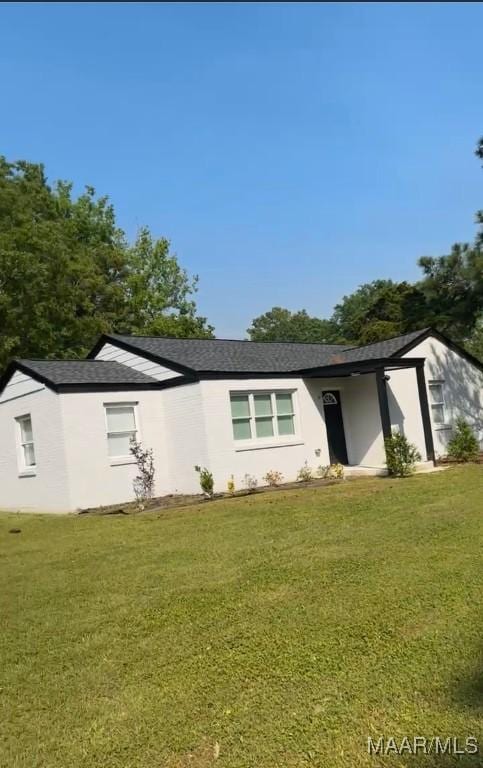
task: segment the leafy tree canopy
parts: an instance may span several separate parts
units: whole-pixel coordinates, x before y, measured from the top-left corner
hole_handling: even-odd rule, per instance
[[[57,357],[79,357],[84,355],[101,332],[160,333],[181,336],[211,336],[213,330],[203,318],[197,316],[194,298],[198,279],[189,277],[169,250],[169,243],[166,239],[154,240],[147,229],[142,229],[133,245],[129,245],[122,230],[116,225],[114,209],[106,197],[97,197],[94,189],[88,186],[78,198],[73,197],[71,184],[61,181],[49,186],[42,165],[22,161],[11,163],[0,155],[0,369],[14,356]]]
[[[305,310],[294,312],[278,307],[274,307],[269,311],[254,320],[247,332],[252,341],[284,341],[330,343],[334,340],[337,330],[331,321],[310,317]]]

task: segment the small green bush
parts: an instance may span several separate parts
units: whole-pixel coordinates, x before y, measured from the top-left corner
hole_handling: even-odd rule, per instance
[[[202,468],[197,465],[194,468],[199,475],[200,486],[202,490],[210,499],[213,495],[214,483],[213,475],[206,467]]]
[[[401,477],[408,476],[414,472],[416,463],[421,460],[421,455],[415,445],[411,444],[405,436],[398,432],[393,432],[392,436],[385,439],[386,464],[390,475]]]
[[[448,456],[452,459],[464,462],[473,461],[477,459],[479,455],[479,444],[477,439],[467,422],[463,418],[459,418],[456,423],[456,428],[453,436],[448,445]]]

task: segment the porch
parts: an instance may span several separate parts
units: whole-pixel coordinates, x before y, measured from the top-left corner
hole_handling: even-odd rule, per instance
[[[384,441],[394,430],[403,433],[418,449],[422,458],[421,469],[434,466],[434,451],[424,370],[424,358],[388,358],[376,360],[338,364],[304,372],[305,383],[325,425],[328,455],[331,463],[340,463],[347,467],[347,475],[386,475]]]

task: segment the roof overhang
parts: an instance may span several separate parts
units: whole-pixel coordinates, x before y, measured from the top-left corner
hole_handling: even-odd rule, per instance
[[[345,362],[334,364],[327,366],[317,367],[300,371],[296,374],[306,378],[331,378],[349,376],[353,376],[365,374],[374,373],[378,370],[396,370],[420,367],[424,366],[425,358],[401,358],[387,357],[368,360]]]

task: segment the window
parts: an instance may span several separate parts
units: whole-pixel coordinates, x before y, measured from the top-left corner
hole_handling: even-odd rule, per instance
[[[130,457],[130,443],[132,438],[136,439],[137,432],[135,408],[136,404],[132,403],[122,403],[118,404],[105,405],[108,446],[108,453],[111,458],[119,458]]]
[[[20,459],[20,471],[33,471],[36,467],[36,462],[33,435],[31,415],[29,414],[16,419],[18,425],[19,435]]]
[[[253,393],[232,393],[230,397],[233,432],[235,441],[255,439],[276,439],[280,437],[295,435],[295,427],[293,401],[293,394],[289,392],[255,392]]]
[[[429,382],[429,390],[431,410],[433,423],[436,425],[441,425],[445,424],[445,409],[443,387],[444,382]]]

